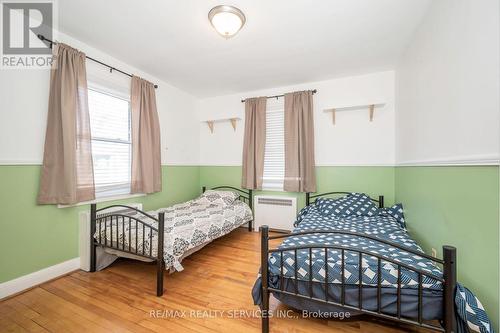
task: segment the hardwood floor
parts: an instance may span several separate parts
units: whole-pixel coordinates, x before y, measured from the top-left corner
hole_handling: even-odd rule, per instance
[[[185,270],[165,277],[165,295],[161,298],[155,297],[155,266],[134,261],[120,260],[105,270],[95,273],[79,271],[44,284],[21,294],[0,302],[0,332],[197,332],[260,332],[260,319],[252,314],[257,308],[252,302],[251,291],[259,266],[259,235],[241,228],[207,246],[182,262]],[[366,317],[346,320],[332,320],[299,318],[300,313],[294,312],[295,318],[271,318],[271,332],[313,332],[366,333],[429,332]],[[289,309],[271,297],[271,310],[285,310]],[[197,316],[190,316],[194,311]]]

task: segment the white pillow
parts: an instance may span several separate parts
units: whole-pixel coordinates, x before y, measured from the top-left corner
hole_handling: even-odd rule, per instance
[[[239,198],[240,195],[235,192],[231,191],[206,190],[199,198],[197,202],[204,204],[216,204],[226,206],[233,204],[235,200]]]

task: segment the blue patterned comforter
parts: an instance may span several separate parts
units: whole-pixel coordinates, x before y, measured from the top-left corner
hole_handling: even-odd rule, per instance
[[[311,205],[293,232],[300,232],[318,230],[350,231],[378,237],[418,251],[423,253],[421,248],[416,243],[393,217],[380,215],[374,216],[353,216],[339,218],[321,215],[315,206]],[[440,269],[430,260],[383,243],[357,236],[334,234],[310,234],[286,238],[279,248],[316,244],[325,244],[358,249],[387,257],[397,262],[439,277],[443,276]],[[362,254],[362,278],[359,277],[359,258],[358,253],[344,249],[344,280],[346,284],[358,285],[361,279],[363,286],[377,286],[378,278],[378,258],[366,254]],[[326,274],[324,249],[312,249],[312,281],[324,283],[326,275],[329,283],[341,283],[342,279],[341,268],[341,250],[329,249],[327,255],[328,273]],[[295,279],[295,260],[294,251],[284,251],[282,260],[279,252],[273,253],[269,259],[269,270],[271,276],[281,276],[280,264],[283,259],[283,277]],[[381,260],[381,283],[383,287],[397,287],[398,275],[397,265]],[[297,279],[307,281],[311,273],[309,266],[309,250],[297,250]],[[401,288],[418,288],[418,274],[408,269],[401,268]],[[423,289],[442,290],[442,283],[434,278],[427,276],[423,276],[422,283]]]

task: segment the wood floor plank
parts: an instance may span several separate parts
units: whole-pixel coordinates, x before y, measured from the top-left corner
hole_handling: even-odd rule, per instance
[[[19,299],[22,303],[36,311],[42,315],[41,317],[49,318],[53,322],[57,321],[59,323],[63,326],[65,331],[84,332],[92,331],[97,333],[106,332],[106,330],[91,321],[87,320],[78,313],[60,305],[48,296],[48,292],[43,292],[41,288],[33,288],[32,292],[22,294]]]
[[[8,314],[8,318],[16,324],[26,330],[27,332],[38,333],[42,332],[43,333],[49,332],[48,330],[41,326],[39,324],[32,320],[33,319],[24,315],[23,316],[23,312],[17,311],[13,308],[10,308],[13,310]],[[2,312],[0,310],[0,316]],[[10,305],[6,306],[10,307]]]
[[[6,318],[0,318],[0,332],[18,332],[22,333],[25,332],[29,332],[21,326],[20,326],[12,320],[10,318],[4,317]]]
[[[248,232],[244,229],[237,229],[228,235],[216,240],[183,261],[184,271],[165,275],[165,295],[160,298],[155,295],[156,265],[129,260],[119,260],[105,270],[94,273],[79,271],[41,285],[24,293],[0,302],[0,332],[111,332],[140,333],[157,332],[216,333],[261,332],[261,322],[251,297],[251,290],[260,265],[260,241],[258,233]],[[378,333],[429,332],[425,330],[365,316],[347,320],[333,320],[302,318],[300,312],[294,311],[271,296],[271,310],[291,311],[292,318],[271,318],[271,332]]]

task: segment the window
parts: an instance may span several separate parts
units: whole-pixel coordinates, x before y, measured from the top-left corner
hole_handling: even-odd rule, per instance
[[[266,112],[266,138],[264,163],[263,182],[263,189],[272,190],[283,190],[283,186],[285,171],[284,136],[284,109],[279,108],[277,109],[268,109]]]
[[[88,97],[92,139],[91,137],[96,198],[100,198],[126,194],[130,194],[131,172],[131,123],[130,102],[127,100],[97,89],[88,88]]]

